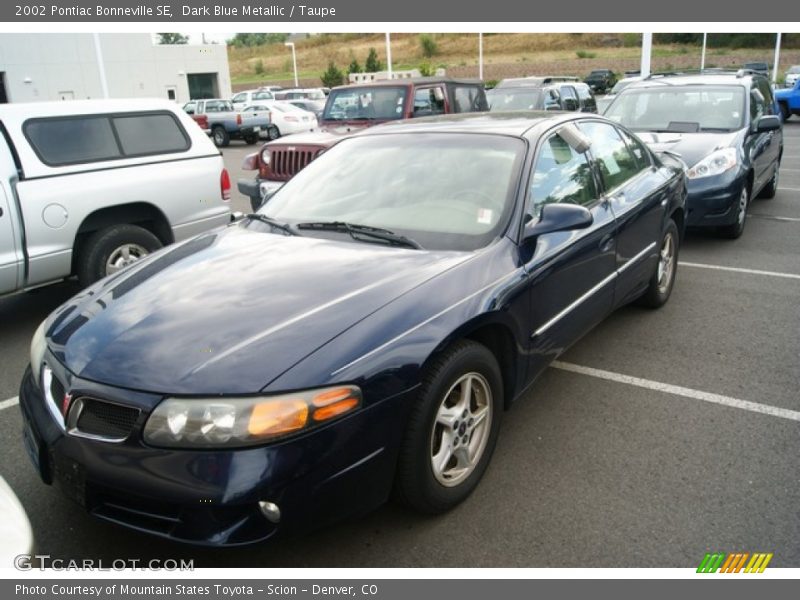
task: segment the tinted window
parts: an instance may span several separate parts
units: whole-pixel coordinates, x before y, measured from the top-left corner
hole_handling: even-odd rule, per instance
[[[549,89],[544,92],[544,110],[560,110],[562,107],[560,96],[556,89]]]
[[[562,102],[563,108],[566,110],[578,110],[579,106],[577,94],[572,86],[561,86],[560,91]]]
[[[122,157],[185,151],[190,147],[190,142],[183,129],[173,115],[166,113],[151,113],[108,116],[83,116],[28,120],[23,127],[24,133],[36,153],[45,164],[54,166],[114,160]]]
[[[774,98],[769,84],[767,80],[759,77],[756,81],[756,85],[759,91],[760,91],[765,102],[765,114],[775,114],[774,107]]]
[[[185,151],[189,146],[189,140],[175,118],[170,114],[145,114],[116,117],[112,119],[118,134],[123,153],[127,156],[164,153]]]
[[[616,128],[609,124],[597,122],[580,123],[580,127],[592,142],[591,151],[597,163],[607,190],[615,188],[623,184],[637,174],[641,170],[636,160],[624,142]]]
[[[110,122],[107,117],[77,117],[30,120],[24,126],[24,132],[31,145],[44,163],[50,165],[62,165],[116,159],[121,157],[121,152],[116,142]]]
[[[232,98],[232,102],[237,103],[246,101],[247,97],[246,93],[241,93],[236,95]]]
[[[205,110],[207,113],[218,112],[229,112],[233,110],[233,108],[230,102],[226,101],[214,100],[216,101],[207,101],[205,104]]]
[[[258,92],[254,94],[253,95],[253,100],[270,100],[274,98],[273,94],[265,91],[266,92]]]
[[[765,109],[766,109],[764,96],[762,94],[756,87],[752,87],[750,94],[751,99],[750,106],[750,111],[751,121],[754,121],[765,114]]]
[[[529,193],[528,212],[535,217],[539,216],[544,205],[551,203],[569,203],[589,206],[596,201],[597,195],[589,161],[585,154],[579,154],[568,145],[559,135],[555,134],[547,139],[541,147],[533,174]]]
[[[414,96],[414,116],[443,114],[445,111],[445,101],[444,90],[440,87],[427,88],[417,89]]]
[[[493,112],[504,111],[529,110],[540,110],[542,107],[542,89],[530,87],[526,88],[509,89],[507,88],[500,89],[496,88],[492,90],[487,94],[487,98],[489,105],[489,110]]]
[[[452,111],[458,113],[488,110],[488,105],[486,104],[485,97],[476,86],[453,86],[454,106]]]

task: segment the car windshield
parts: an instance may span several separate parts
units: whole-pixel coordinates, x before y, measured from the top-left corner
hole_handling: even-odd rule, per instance
[[[391,120],[403,118],[407,91],[406,87],[374,87],[370,88],[350,88],[331,91],[322,119],[331,120],[365,119],[370,120]]]
[[[313,161],[280,189],[259,212],[277,221],[290,224],[342,222],[384,229],[413,239],[425,249],[448,250],[474,250],[485,246],[503,232],[511,215],[520,167],[525,153],[523,140],[506,136],[445,133],[400,133],[350,138],[337,144]],[[322,235],[317,232],[299,228],[301,235]],[[342,235],[328,232],[325,236]]]
[[[767,63],[761,62],[752,62],[750,63],[745,63],[744,66],[745,69],[758,70],[768,70],[768,66]]]
[[[531,87],[530,88],[494,89],[487,93],[487,99],[490,112],[496,112],[520,110],[535,110],[541,108],[542,104],[542,89]]]
[[[641,131],[686,132],[709,131],[731,131],[743,128],[745,108],[745,88],[741,86],[686,85],[682,86],[665,85],[643,88],[629,88],[619,95],[605,111],[605,116],[631,129]]]
[[[304,93],[304,97],[310,100],[324,100],[326,97],[324,93],[320,90],[310,90]]]

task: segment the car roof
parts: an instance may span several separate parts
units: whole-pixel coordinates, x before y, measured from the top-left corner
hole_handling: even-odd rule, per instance
[[[431,84],[439,83],[483,86],[483,81],[478,79],[457,79],[446,77],[414,77],[410,78],[390,79],[367,82],[362,82],[335,87],[330,90],[335,91],[342,89],[359,88],[367,88],[377,86],[401,86]]]
[[[496,134],[517,137],[523,137],[534,128],[545,123],[556,124],[573,120],[581,116],[595,118],[599,115],[578,114],[571,112],[533,111],[514,111],[512,112],[502,112],[462,113],[393,121],[364,130],[360,135],[372,135],[390,132],[395,133],[479,133]]]
[[[496,85],[494,89],[522,87],[540,87],[551,84],[562,83],[586,85],[576,77],[570,76],[532,76],[528,77],[503,79]]]
[[[150,110],[171,110],[180,109],[179,105],[166,99],[146,98],[138,98],[134,99],[112,99],[78,100],[0,104],[0,118],[8,118],[25,119],[39,117],[64,116],[100,113],[135,112]]]
[[[648,77],[632,83],[626,87],[626,91],[632,89],[638,89],[650,87],[669,86],[704,85],[733,85],[747,87],[755,77],[766,79],[763,75],[748,72],[712,71],[701,73],[690,74],[686,73],[654,74]]]

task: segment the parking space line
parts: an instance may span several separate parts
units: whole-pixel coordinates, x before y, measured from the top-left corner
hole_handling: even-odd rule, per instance
[[[790,217],[786,217],[778,216],[756,213],[749,213],[748,216],[750,217],[754,217],[773,220],[787,222],[800,222],[800,218]]]
[[[795,274],[760,270],[726,266],[707,264],[679,261],[678,265],[693,268],[701,268],[742,273],[775,277],[800,280],[800,274]]]
[[[560,361],[555,361],[550,365],[556,369],[647,389],[664,393],[721,405],[784,419],[800,422],[800,411],[796,411],[721,395],[622,374]]]
[[[795,172],[800,172],[800,169],[791,168],[781,167],[780,172],[788,171]]]
[[[777,191],[787,191],[800,192],[800,188],[788,187],[780,187],[780,185],[777,189],[779,190]]]
[[[0,401],[0,410],[3,410],[17,405],[19,401],[18,397],[14,397],[3,401]]]

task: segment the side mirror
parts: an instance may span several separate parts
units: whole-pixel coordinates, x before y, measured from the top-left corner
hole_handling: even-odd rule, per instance
[[[570,111],[574,111],[578,110],[578,101],[572,98],[568,98],[564,100],[564,106],[565,110]]]
[[[523,237],[524,241],[532,240],[544,234],[588,228],[593,222],[593,217],[590,211],[581,205],[555,203],[546,205],[542,208],[540,220],[525,226]]]
[[[776,115],[763,115],[755,122],[755,131],[758,133],[773,131],[780,129],[782,123],[780,118]]]

